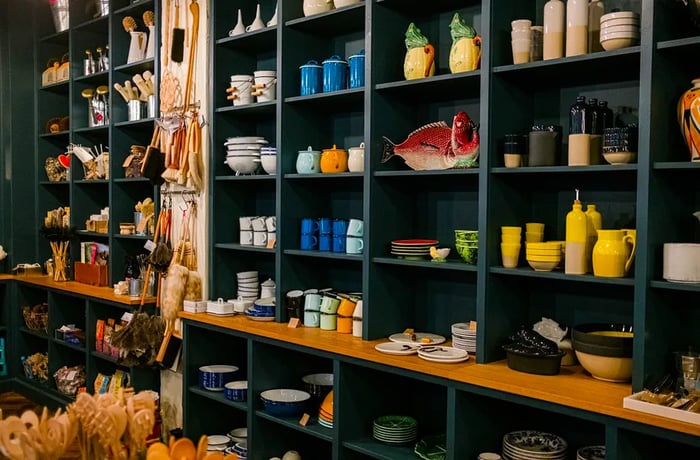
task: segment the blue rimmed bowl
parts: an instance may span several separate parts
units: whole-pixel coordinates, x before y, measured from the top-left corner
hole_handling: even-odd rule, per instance
[[[265,315],[274,316],[275,310],[275,297],[269,297],[267,298],[261,298],[254,301],[252,308],[257,312],[261,313]]]
[[[227,382],[233,381],[235,374],[239,368],[231,365],[207,365],[199,367],[199,383],[201,387],[211,391],[223,391]]]
[[[292,389],[270,389],[262,392],[260,396],[264,405],[265,411],[272,415],[283,417],[291,417],[300,415],[305,410],[307,402],[310,398],[310,394],[304,391]]]
[[[243,402],[247,400],[248,382],[246,381],[233,381],[225,384],[224,394],[226,398],[230,400],[239,402]]]

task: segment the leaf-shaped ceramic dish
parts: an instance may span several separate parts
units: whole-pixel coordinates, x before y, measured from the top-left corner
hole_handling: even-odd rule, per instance
[[[446,441],[446,434],[440,434],[442,435],[427,436],[417,442],[414,449],[414,453],[424,460],[443,460],[447,458]]]

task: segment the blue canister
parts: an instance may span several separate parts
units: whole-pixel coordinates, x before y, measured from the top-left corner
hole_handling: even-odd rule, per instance
[[[349,64],[349,88],[356,88],[363,87],[365,83],[365,50],[361,49],[358,53],[353,55],[348,58]]]
[[[338,56],[334,55],[323,62],[323,92],[329,92],[347,89],[347,83],[348,65],[347,61],[343,60]]]
[[[301,76],[300,81],[300,95],[305,96],[323,92],[323,67],[314,60],[310,60],[304,65],[300,66],[300,72]]]

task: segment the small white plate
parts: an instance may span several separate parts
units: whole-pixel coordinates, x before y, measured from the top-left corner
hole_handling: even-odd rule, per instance
[[[208,443],[210,448],[214,446],[224,445],[225,446],[232,441],[230,439],[228,436],[222,435],[209,435],[208,438]]]
[[[466,361],[469,359],[469,355],[462,358],[448,359],[442,359],[424,355],[419,355],[420,358],[425,360],[428,361],[442,363],[457,363],[461,362]]]
[[[421,346],[417,344],[408,344],[392,341],[389,342],[386,342],[375,345],[375,349],[383,353],[394,355],[408,355],[415,354]]]
[[[419,345],[435,345],[443,343],[446,341],[445,337],[436,334],[428,333],[423,333],[417,332],[416,334],[415,332],[416,340],[412,342],[412,335],[408,334],[400,333],[393,334],[389,336],[389,340],[393,342],[406,343],[413,343]],[[430,339],[430,342],[422,342],[420,341],[425,338]]]
[[[433,347],[428,346],[420,349],[418,353],[420,357],[427,357],[436,360],[451,360],[468,358],[468,352],[460,348],[439,346]]]

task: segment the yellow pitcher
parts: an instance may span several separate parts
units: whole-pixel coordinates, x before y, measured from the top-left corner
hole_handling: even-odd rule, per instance
[[[691,161],[695,162],[700,161],[700,79],[694,79],[692,82],[692,87],[685,92],[679,100],[677,106],[677,115],[682,134],[690,153]]]
[[[598,230],[598,231],[598,240],[593,249],[592,260],[594,276],[603,277],[624,277],[630,270],[636,248],[636,237],[631,233],[626,234],[624,230]],[[627,248],[628,242],[632,247],[630,252]]]
[[[459,12],[456,12],[450,24],[450,32],[452,39],[452,43],[449,60],[449,66],[451,73],[455,73],[475,70],[479,68],[481,53],[481,37],[477,35],[474,28],[466,24]]]
[[[422,34],[420,30],[414,23],[410,23],[405,35],[405,43],[407,50],[404,62],[404,75],[407,80],[422,78],[434,75],[435,71],[435,51],[433,46],[428,43],[428,39]]]

